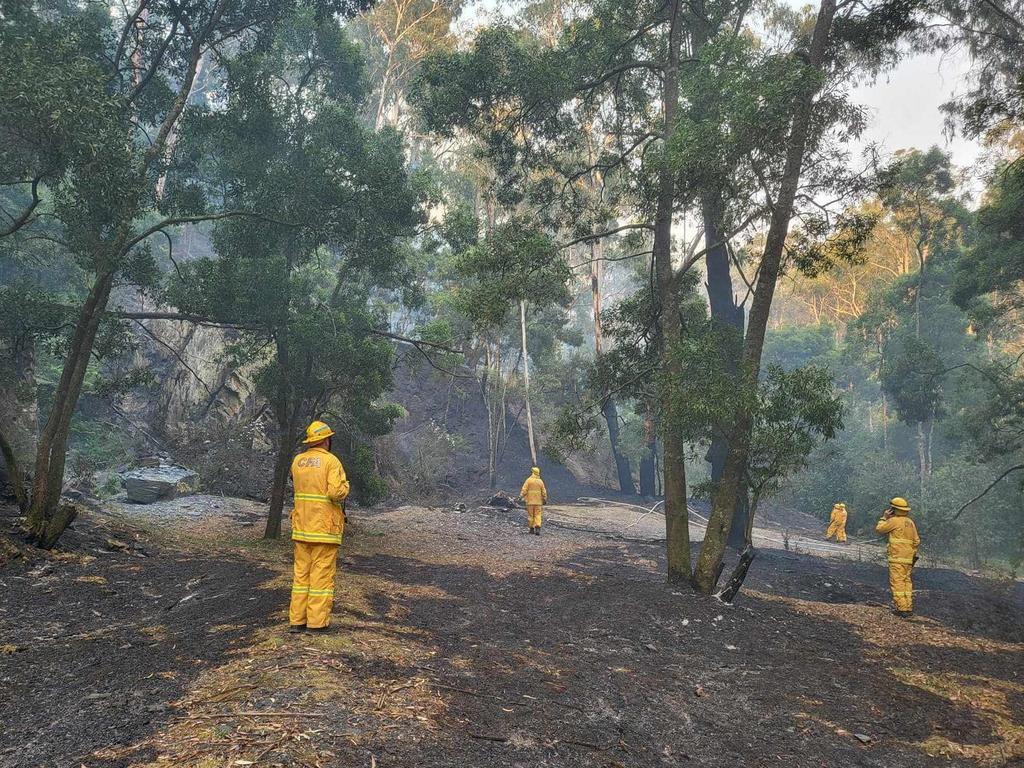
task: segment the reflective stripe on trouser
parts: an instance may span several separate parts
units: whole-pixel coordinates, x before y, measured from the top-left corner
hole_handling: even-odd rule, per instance
[[[829,527],[826,534],[826,539],[830,539],[835,534],[837,542],[845,542],[846,540],[845,523],[833,522]]]
[[[911,576],[913,565],[909,563],[894,562],[889,560],[889,578],[892,595],[896,610],[903,611],[912,611],[913,603],[913,592]]]
[[[531,528],[536,528],[542,526],[542,505],[531,505],[527,504],[528,526]]]
[[[319,628],[329,625],[333,598],[338,546],[334,544],[314,543],[294,541],[294,566],[292,591],[289,613],[289,623],[293,625],[305,625],[311,628]]]

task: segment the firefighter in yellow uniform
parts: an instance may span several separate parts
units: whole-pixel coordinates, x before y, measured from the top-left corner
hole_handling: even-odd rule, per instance
[[[531,534],[540,535],[540,530],[542,523],[542,505],[547,502],[547,493],[545,485],[540,476],[540,471],[539,467],[533,467],[531,474],[525,481],[520,492],[520,497],[527,504],[528,526]]]
[[[329,626],[334,590],[337,554],[342,540],[344,521],[342,503],[349,493],[349,483],[340,460],[331,453],[331,438],[334,433],[328,425],[320,421],[313,421],[307,429],[304,444],[308,447],[294,458],[291,468],[294,491],[294,506],[291,517],[294,552],[294,571],[289,616],[289,631],[324,630]]]
[[[920,539],[914,521],[909,517],[910,507],[906,500],[900,497],[891,499],[890,505],[876,526],[876,533],[888,536],[887,556],[888,560],[890,586],[897,616],[906,618],[912,615],[913,603],[912,571],[920,544]]]
[[[835,536],[838,543],[845,543],[847,539],[846,533],[847,513],[846,507],[844,503],[836,503],[832,508],[829,527],[826,534],[826,541]]]

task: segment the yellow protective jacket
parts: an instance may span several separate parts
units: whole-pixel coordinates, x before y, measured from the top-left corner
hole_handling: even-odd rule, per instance
[[[299,453],[292,462],[291,472],[294,489],[294,507],[291,515],[293,540],[314,543],[341,544],[343,530],[343,515],[341,503],[348,495],[350,487],[341,461],[321,446]]]
[[[833,508],[830,519],[830,524],[836,524],[840,526],[845,526],[848,515],[847,510]]]
[[[913,559],[917,552],[920,545],[920,539],[914,521],[904,512],[897,510],[895,515],[887,519],[883,517],[876,526],[876,533],[888,536],[887,558],[890,563],[913,564]]]
[[[545,485],[537,470],[534,470],[531,476],[527,478],[522,487],[520,493],[520,497],[524,499],[527,505],[540,505],[547,502],[547,494]]]

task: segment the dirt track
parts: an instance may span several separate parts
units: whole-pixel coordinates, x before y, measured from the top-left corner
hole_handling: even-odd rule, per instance
[[[747,591],[733,608],[664,585],[660,546],[550,526],[540,538],[526,535],[518,514],[476,510],[461,514],[409,507],[352,515],[339,578],[335,633],[324,636],[287,636],[282,627],[288,592],[286,544],[259,545],[256,526],[241,527],[238,519],[179,523],[174,541],[117,528],[97,532],[86,522],[69,542],[86,554],[114,534],[130,549],[39,564],[12,563],[0,571],[2,641],[18,649],[0,658],[0,766],[219,766],[248,764],[294,766],[846,766],[1007,765],[1024,760],[1024,598],[1019,584],[995,586],[948,571],[924,570],[917,574],[919,619],[899,623],[887,613],[884,570],[873,564],[766,551],[756,560]]]

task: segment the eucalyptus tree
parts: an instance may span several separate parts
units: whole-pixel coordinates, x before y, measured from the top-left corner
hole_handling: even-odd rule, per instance
[[[747,334],[736,364],[736,387],[755,392],[765,329],[795,207],[814,208],[815,198],[834,187],[840,162],[823,151],[833,141],[856,131],[863,120],[847,100],[843,86],[857,62],[876,68],[884,62],[888,43],[909,26],[906,4],[868,6],[824,0],[815,17],[778,7],[756,19],[772,31],[763,42],[754,42],[752,5],[741,2],[689,4],[663,0],[650,2],[598,2],[569,23],[558,47],[546,49],[507,28],[483,30],[470,50],[427,60],[415,96],[428,125],[444,135],[467,129],[482,139],[507,196],[530,202],[539,212],[580,207],[571,181],[599,169],[606,179],[616,178],[616,214],[562,216],[565,245],[633,233],[643,235],[639,258],[650,256],[652,343],[656,351],[660,431],[663,437],[668,568],[670,581],[693,579],[699,589],[711,592],[746,474],[749,415],[740,410],[714,496],[712,521],[695,575],[691,573],[687,520],[685,438],[674,390],[686,385],[675,349],[683,340],[681,280],[703,258],[713,252],[714,268],[721,272],[732,238],[757,226],[767,228],[751,293]],[[588,162],[581,126],[598,120],[612,139],[596,159]],[[704,224],[688,242],[678,243],[676,221],[695,210]],[[715,297],[715,315],[736,331],[738,312]],[[538,167],[551,171],[531,185]]]
[[[214,256],[184,264],[169,288],[168,299],[184,313],[238,327],[242,339],[232,349],[237,364],[253,364],[258,391],[266,397],[277,424],[275,465],[266,537],[279,536],[289,467],[301,428],[315,417],[330,413],[341,443],[387,432],[398,410],[378,400],[390,385],[393,354],[382,299],[411,286],[412,276],[399,240],[413,234],[419,218],[417,184],[406,174],[402,142],[394,130],[372,131],[359,118],[366,99],[363,57],[336,20],[301,11],[283,20],[274,39],[230,61],[224,107],[214,113],[199,113],[180,151],[195,164],[181,175],[228,189],[226,203],[234,209],[274,211],[273,219],[224,219],[213,230]]]
[[[252,0],[202,0],[185,3],[146,0],[112,10],[104,4],[64,4],[44,9],[26,3],[5,3],[0,22],[5,38],[2,50],[31,66],[4,67],[4,134],[53,142],[4,152],[0,178],[31,182],[32,198],[15,218],[16,235],[28,237],[46,213],[47,237],[57,242],[63,257],[80,272],[84,295],[74,297],[74,317],[66,344],[61,376],[40,435],[34,465],[28,525],[36,542],[50,547],[68,524],[71,513],[59,506],[69,428],[109,302],[116,289],[150,286],[156,275],[150,239],[176,224],[254,215],[256,211],[226,208],[222,195],[205,195],[190,185],[161,195],[162,180],[178,159],[175,148],[182,135],[182,120],[202,69],[219,65],[226,57],[264,43],[280,19],[301,3]],[[319,15],[348,14],[360,8],[358,0],[318,0],[311,5]],[[55,90],[33,96],[37,83],[59,84],[70,61],[69,80],[79,89],[61,104]],[[42,56],[57,46],[59,55],[49,60]],[[48,113],[41,108],[48,98],[55,107]]]

